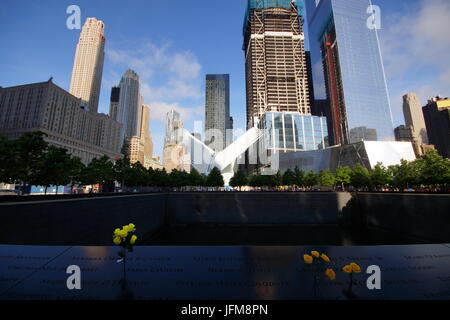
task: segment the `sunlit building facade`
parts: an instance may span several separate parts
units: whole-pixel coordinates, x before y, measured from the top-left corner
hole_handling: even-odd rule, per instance
[[[77,46],[74,62],[70,87],[70,93],[76,97],[81,99],[83,106],[87,107],[92,112],[96,113],[98,109],[102,76],[103,72],[105,40],[104,33],[105,26],[103,22],[94,18],[88,18],[85,23],[82,29]]]
[[[394,141],[393,123],[384,70],[381,56],[378,36],[376,28],[368,27],[371,0],[306,0],[306,5],[308,20],[312,70],[313,70],[314,93],[315,99],[328,99],[330,121],[332,125],[329,129],[332,137],[331,145],[347,144],[365,140]]]

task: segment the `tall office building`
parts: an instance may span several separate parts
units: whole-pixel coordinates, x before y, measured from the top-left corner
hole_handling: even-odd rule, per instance
[[[182,142],[182,135],[183,123],[182,123],[180,114],[176,111],[172,110],[167,113],[166,117],[165,138],[165,145],[169,144],[170,143],[174,143],[178,144]]]
[[[120,95],[120,87],[114,87],[111,89],[110,104],[110,109],[109,114],[111,118],[116,119],[117,117],[117,112],[119,103]]]
[[[413,137],[418,145],[428,144],[428,140],[427,131],[421,104],[419,99],[417,95],[413,93],[409,93],[403,96],[403,110],[406,126],[413,128]]]
[[[412,142],[414,140],[413,133],[413,129],[411,126],[401,125],[394,129],[395,137],[396,141]]]
[[[104,28],[104,23],[96,18],[88,18],[82,29],[76,51],[73,68],[70,89],[70,93],[76,97],[81,99],[84,106],[88,107],[90,111],[96,113],[98,109],[99,100],[102,76],[104,60],[104,49],[105,45]]]
[[[153,143],[152,138],[150,134],[149,128],[150,118],[150,108],[146,105],[141,105],[141,110],[140,114],[142,115],[141,122],[140,120],[141,125],[139,129],[139,136],[126,137],[124,142],[123,153],[129,157],[131,164],[139,162],[146,168],[152,168],[156,169],[160,167],[155,157],[153,157]]]
[[[104,114],[89,112],[82,107],[82,101],[53,83],[51,78],[49,81],[6,88],[0,88],[0,135],[4,135],[10,139],[16,139],[28,132],[41,131],[48,135],[44,139],[51,144],[68,150],[72,155],[80,158],[86,165],[93,159],[106,155],[113,160],[121,156],[120,150],[121,146],[120,133],[122,125]]]
[[[229,74],[221,74],[219,75],[206,75],[205,124],[205,144],[207,145],[216,151],[220,151],[226,148],[232,141],[232,132],[229,131],[232,129],[232,120],[230,116],[230,101],[229,78]]]
[[[139,137],[140,135],[142,117],[142,98],[140,95],[140,83],[139,76],[132,70],[128,70],[122,78],[118,87],[119,91],[113,89],[115,94],[119,93],[118,104],[111,102],[110,111],[110,116],[117,121],[123,124],[121,135],[123,142],[126,138]],[[114,99],[117,100],[117,95]]]
[[[174,169],[181,170],[190,171],[190,159],[188,162],[186,158],[187,151],[183,144],[183,124],[179,113],[173,110],[172,110],[167,113],[166,120],[166,130],[164,147],[163,156],[163,164],[166,171],[169,172],[173,171]]]
[[[247,114],[247,124],[249,128],[254,126],[256,118],[260,120],[265,112],[271,111],[276,112],[297,112],[303,114],[310,114],[308,75],[304,46],[303,22],[300,11],[293,0],[249,0],[244,25],[244,43],[243,48],[246,60]]]
[[[371,4],[371,0],[306,0],[311,56],[311,62],[313,71],[314,91],[315,99],[327,99],[329,103],[331,122],[330,131],[331,145],[346,144],[357,142],[361,140],[371,140],[394,141],[393,123],[385,76],[376,28],[368,28],[367,22],[370,17],[367,12]]]
[[[443,157],[450,158],[450,98],[443,98],[437,97],[429,100],[427,106],[423,107],[423,112],[428,133],[429,141]]]

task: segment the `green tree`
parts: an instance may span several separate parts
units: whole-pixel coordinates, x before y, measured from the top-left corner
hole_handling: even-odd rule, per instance
[[[58,186],[67,185],[71,182],[70,171],[73,164],[71,158],[66,149],[60,148],[50,145],[42,155],[40,159],[36,164],[36,170],[31,181],[34,185],[40,185],[45,187],[45,194],[47,193],[47,189],[52,185],[56,187],[56,193],[58,189]]]
[[[297,178],[295,172],[294,172],[290,169],[289,169],[285,171],[283,175],[283,184],[286,186],[293,186],[297,185]]]
[[[71,157],[70,159],[70,163],[68,173],[70,179],[71,193],[73,193],[73,187],[76,185],[80,185],[82,184],[83,176],[83,171],[85,170],[85,166],[82,162],[80,158],[76,157]]]
[[[312,171],[310,171],[305,175],[304,184],[307,187],[312,187],[318,185],[319,181],[319,176],[316,172]]]
[[[235,187],[239,187],[246,186],[248,183],[249,182],[246,175],[244,171],[240,170],[238,170],[231,179],[230,182],[230,186]]]
[[[370,186],[370,174],[367,168],[366,168],[359,164],[357,164],[354,168],[351,174],[351,185],[357,189],[365,188],[366,187]]]
[[[211,171],[207,177],[206,181],[206,185],[212,187],[222,187],[224,186],[224,182],[223,177],[220,171],[217,167],[214,167]]]
[[[10,169],[11,181],[18,182],[21,184],[21,192],[23,192],[23,187],[31,183],[36,180],[35,178],[38,173],[38,171],[42,165],[41,162],[49,144],[44,139],[46,134],[40,131],[36,132],[26,133],[17,140],[12,143],[13,147],[12,146],[11,160],[13,164]]]
[[[273,187],[278,187],[283,185],[283,175],[279,169],[276,174],[272,176],[272,180],[270,186]]]
[[[169,174],[170,186],[173,187],[179,187],[188,186],[190,183],[190,175],[186,172],[175,169]]]
[[[405,160],[401,160],[401,165],[391,166],[390,170],[393,177],[392,185],[397,188],[398,188],[402,191],[403,190],[417,185],[418,179],[418,167],[412,163]]]
[[[139,161],[137,162],[132,164],[128,175],[127,173],[127,178],[126,183],[135,188],[141,187],[147,184],[147,171]]]
[[[325,171],[321,171],[319,175],[319,183],[321,186],[330,187],[334,186],[335,184],[335,176],[330,171],[326,170]]]
[[[164,167],[162,170],[155,170],[154,173],[153,178],[154,176],[154,185],[160,187],[165,187],[169,186],[169,176]]]
[[[9,141],[5,136],[0,136],[0,182],[9,183],[13,183],[15,179],[13,172],[17,171],[15,158],[14,155],[14,147],[15,149],[14,141]]]
[[[431,150],[421,157],[415,161],[414,165],[418,166],[419,174],[419,181],[424,185],[434,188],[438,189],[445,186],[449,184],[449,174],[450,166],[449,162],[450,160],[439,155],[437,151]]]
[[[203,176],[194,168],[192,168],[190,173],[189,176],[189,185],[194,186],[203,186],[205,183],[204,176]]]
[[[343,189],[341,190],[345,191],[346,186],[350,185],[351,179],[351,175],[352,171],[349,167],[343,166],[344,167],[339,167],[336,171],[335,182],[336,186],[338,185]]]
[[[377,164],[370,172],[370,181],[371,187],[379,189],[384,187],[390,184],[392,184],[393,180],[393,178],[390,171],[385,168],[382,163],[377,163]]]
[[[105,192],[110,185],[114,182],[114,172],[113,165],[109,158],[105,155],[98,159],[94,158],[85,169],[83,175],[83,180],[84,184],[94,185],[95,184],[100,184],[101,188],[101,192]]]
[[[248,182],[249,186],[254,187],[261,187],[260,182],[260,176],[255,174],[253,174],[247,179],[249,180]]]
[[[296,179],[296,185],[300,187],[304,187],[305,185],[305,172],[301,170],[297,167],[296,167],[294,171]]]
[[[120,159],[116,161],[113,167],[114,175],[114,179],[121,184],[122,191],[125,187],[125,183],[130,180],[131,168],[131,164],[129,159],[126,155],[123,159]]]

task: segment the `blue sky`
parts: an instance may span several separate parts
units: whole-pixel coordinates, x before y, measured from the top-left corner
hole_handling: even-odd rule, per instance
[[[204,79],[206,73],[229,73],[231,77],[231,111],[236,128],[245,129],[245,82],[242,27],[246,4],[246,0],[203,0],[181,1],[131,0],[127,1],[105,0],[78,1],[50,0],[1,0],[0,9],[0,86],[6,87],[21,84],[44,81],[53,76],[55,83],[65,89],[69,89],[74,54],[80,31],[67,29],[66,24],[67,17],[66,8],[73,3],[81,8],[82,24],[88,16],[104,20],[106,36],[106,52],[99,111],[108,114],[110,88],[117,83],[128,68],[134,69],[141,76],[143,100],[151,107],[151,121],[150,128],[155,146],[155,154],[161,155],[164,132],[164,116],[172,107],[180,112],[187,128],[192,131],[194,120],[202,120],[204,111]],[[430,97],[437,94],[450,96],[450,70],[449,63],[450,37],[447,32],[450,28],[450,2],[446,0],[374,0],[382,9],[382,28],[380,35],[395,125],[403,123],[401,108],[401,95],[411,91],[418,93],[423,103]]]

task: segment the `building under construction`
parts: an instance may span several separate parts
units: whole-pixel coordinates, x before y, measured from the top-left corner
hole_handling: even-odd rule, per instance
[[[309,99],[308,76],[304,45],[303,22],[301,15],[301,10],[293,0],[249,0],[244,23],[244,43],[243,50],[245,51],[246,63],[247,109],[247,126],[252,128],[255,123],[255,118],[260,119],[264,113],[269,111],[280,112],[298,112],[302,114],[311,114]]]

